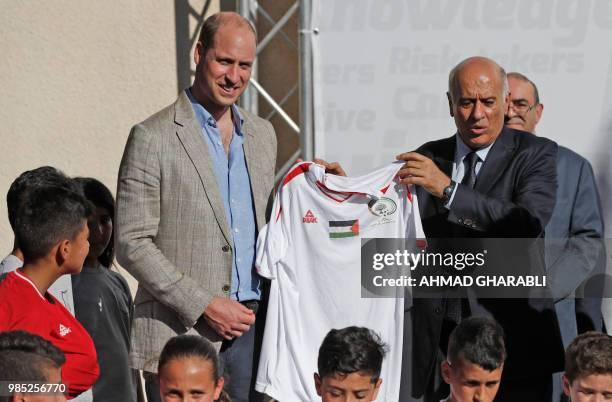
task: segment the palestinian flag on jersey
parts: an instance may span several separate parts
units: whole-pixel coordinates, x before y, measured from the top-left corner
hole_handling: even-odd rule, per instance
[[[329,237],[332,239],[350,237],[354,237],[359,235],[359,223],[358,218],[354,220],[340,221],[329,221]]]

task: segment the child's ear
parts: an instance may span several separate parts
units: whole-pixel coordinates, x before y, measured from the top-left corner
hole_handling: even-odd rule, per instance
[[[215,386],[213,398],[215,400],[219,399],[220,396],[223,389],[224,383],[224,377],[220,377],[217,382]]]
[[[382,378],[379,378],[376,382],[374,387],[374,391],[372,397],[372,401],[375,401],[377,398],[377,396],[383,381]]]
[[[71,241],[67,239],[63,239],[65,240],[60,241],[56,247],[56,261],[58,266],[62,266],[63,264],[68,258],[70,254],[72,247]]]
[[[450,374],[451,368],[449,363],[447,362],[449,361],[444,360],[441,364],[441,373],[444,380],[447,384],[450,384]]]
[[[569,379],[563,374],[562,376],[563,390],[566,396],[570,397],[571,395],[571,385]]]
[[[314,378],[315,386],[318,396],[322,396],[321,387],[322,382],[320,377],[318,373],[314,373]]]

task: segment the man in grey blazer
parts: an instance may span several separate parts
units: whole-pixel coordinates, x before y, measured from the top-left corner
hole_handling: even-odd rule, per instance
[[[582,283],[602,271],[605,260],[605,252],[603,244],[604,231],[600,200],[592,168],[586,159],[567,148],[559,146],[557,156],[557,177],[558,183],[556,201],[552,216],[545,229],[546,249],[546,263],[549,281],[555,300],[555,309],[557,313],[563,341],[566,348],[578,334],[591,330],[602,331],[601,297],[587,290],[585,298],[581,298],[578,291]],[[511,104],[508,110],[506,125],[511,128],[534,133],[542,115],[544,106],[540,101],[539,94],[536,86],[530,79],[519,73],[513,72],[508,74]],[[555,373],[553,385],[553,400],[558,401],[563,394],[559,373]]]
[[[270,123],[239,108],[234,104],[248,85],[255,56],[256,38],[254,28],[236,13],[217,13],[204,22],[194,53],[196,72],[193,86],[180,93],[177,101],[131,128],[119,171],[117,195],[116,237],[118,261],[138,280],[131,346],[132,367],[144,370],[149,398],[159,397],[159,391],[152,380],[157,369],[158,356],[167,340],[180,333],[200,334],[217,345],[226,370],[226,388],[233,401],[248,401],[251,390],[255,343],[256,314],[261,297],[260,280],[253,268],[255,242],[258,230],[265,224],[266,205],[273,188],[276,157],[276,135]]]

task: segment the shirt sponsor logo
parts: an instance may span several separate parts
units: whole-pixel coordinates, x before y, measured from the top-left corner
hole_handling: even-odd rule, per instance
[[[317,223],[317,219],[310,209],[308,210],[303,218],[303,223]]]
[[[332,239],[342,238],[349,237],[354,237],[359,235],[359,220],[355,220],[341,221],[329,221],[329,237]]]
[[[61,324],[59,324],[59,332],[60,336],[64,337],[68,334],[72,332],[70,328],[65,326]]]
[[[368,203],[368,207],[371,213],[377,216],[389,216],[395,213],[397,209],[397,205],[392,199],[384,197],[379,198],[374,200],[372,200]]]

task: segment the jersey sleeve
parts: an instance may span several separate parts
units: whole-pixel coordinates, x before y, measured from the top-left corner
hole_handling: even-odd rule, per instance
[[[277,270],[275,265],[284,257],[289,243],[289,232],[288,228],[289,222],[289,209],[290,199],[289,192],[285,186],[281,186],[278,191],[274,200],[272,214],[269,223],[263,227],[258,236],[256,250],[255,266],[259,275],[269,279],[275,279]]]

